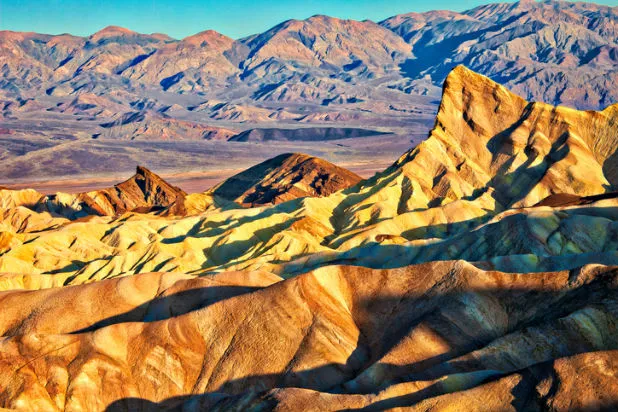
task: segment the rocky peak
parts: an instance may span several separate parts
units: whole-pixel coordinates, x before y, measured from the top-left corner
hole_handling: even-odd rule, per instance
[[[310,196],[326,196],[337,191],[350,187],[362,180],[362,178],[349,170],[342,168],[322,159],[300,153],[287,153],[275,157],[257,165],[228,179],[217,186],[212,190],[214,194],[226,199],[236,201],[242,204],[254,206],[266,204],[274,204],[284,202],[296,198]]]
[[[213,30],[207,30],[184,38],[181,42],[185,44],[193,45],[201,47],[210,47],[218,49],[229,48],[234,42],[234,40],[224,35]]]
[[[71,201],[73,209],[89,214],[106,215],[116,215],[131,211],[146,212],[155,209],[164,208],[185,197],[186,193],[181,189],[171,185],[159,176],[143,166],[137,166],[135,175],[125,181],[110,188],[74,195]],[[77,213],[74,217],[79,217],[81,213]]]
[[[428,198],[442,203],[463,198],[474,198],[484,193],[490,193],[504,207],[533,205],[553,193],[565,193],[580,196],[601,194],[613,179],[615,143],[618,127],[614,110],[609,109],[603,112],[584,112],[537,102],[528,102],[497,83],[462,66],[458,66],[447,76],[436,123],[427,140],[403,156],[396,165],[411,179],[426,185],[424,191]],[[568,179],[558,179],[554,176],[568,176]],[[429,180],[425,176],[433,176]]]
[[[141,206],[166,206],[172,203],[179,196],[184,196],[187,194],[181,189],[171,185],[159,176],[143,166],[137,166],[135,175],[128,180],[115,186],[116,190],[125,195],[129,198],[137,203],[145,202],[147,204]],[[139,192],[135,192],[135,186],[139,187]]]
[[[139,34],[135,32],[126,28],[111,25],[102,29],[95,33],[90,36],[90,40],[96,42],[103,39],[114,37],[120,37],[132,35],[136,35]]]

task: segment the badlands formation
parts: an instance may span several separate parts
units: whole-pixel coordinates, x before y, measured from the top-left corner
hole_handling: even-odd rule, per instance
[[[435,125],[427,139],[401,156],[390,168],[365,181],[324,161],[302,155],[279,156],[200,194],[186,194],[141,167],[133,178],[110,189],[85,194],[44,196],[32,190],[0,190],[0,330],[0,407],[22,410],[338,410],[381,410],[400,407],[415,410],[605,410],[618,408],[618,279],[618,218],[617,172],[618,106],[587,112],[526,101],[489,79],[460,66],[448,75]]]

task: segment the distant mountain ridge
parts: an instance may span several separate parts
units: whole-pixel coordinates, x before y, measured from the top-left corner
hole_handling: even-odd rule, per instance
[[[46,90],[52,94],[59,87],[78,95],[89,88],[96,90],[97,84],[85,87],[84,83],[108,82],[114,78],[177,92],[202,92],[227,85],[245,84],[262,96],[264,88],[273,90],[302,84],[305,89],[323,95],[329,90],[349,91],[349,85],[397,74],[413,83],[429,74],[432,84],[439,86],[451,68],[462,63],[478,72],[489,76],[530,99],[583,108],[601,108],[617,100],[615,88],[611,87],[617,76],[618,50],[618,9],[614,7],[549,0],[539,2],[529,1],[491,4],[463,12],[437,11],[397,15],[380,22],[345,20],[319,15],[303,20],[288,20],[262,33],[236,40],[210,30],[179,40],[160,34],[140,34],[124,28],[110,26],[86,38],[65,34],[56,36],[32,33],[0,32],[2,75],[1,88],[10,95],[47,85]]]
[[[403,37],[411,45],[414,58],[407,62],[404,69],[412,77],[428,74],[435,80],[441,80],[455,65],[462,64],[501,83],[530,100],[566,105],[581,109],[600,109],[618,100],[617,92],[611,86],[618,78],[616,54],[618,50],[618,8],[587,3],[546,0],[538,2],[527,0],[514,3],[502,3],[485,5],[461,13],[451,12],[434,12],[394,16],[380,23]]]

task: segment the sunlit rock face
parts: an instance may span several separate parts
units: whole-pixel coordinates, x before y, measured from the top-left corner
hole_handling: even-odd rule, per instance
[[[490,191],[502,207],[530,206],[555,193],[590,195],[603,193],[611,184],[615,184],[613,154],[615,150],[617,106],[612,106],[601,112],[581,112],[566,108],[526,101],[486,78],[459,66],[446,79],[439,113],[429,139],[403,156],[397,164],[407,176],[420,184],[428,199],[444,203],[455,199],[479,197],[480,193]],[[420,165],[425,167],[424,176],[420,176]]]
[[[284,281],[266,273],[235,272],[210,278],[154,273],[60,289],[4,292],[2,303],[13,310],[3,313],[3,340],[0,344],[0,364],[3,406],[32,410],[115,410],[185,405],[189,408],[265,408],[295,409],[311,392],[317,409],[372,406],[377,409],[414,405],[466,405],[473,409],[481,396],[497,409],[511,408],[513,403],[564,407],[574,402],[612,404],[616,366],[617,270],[597,265],[571,271],[521,274],[482,271],[463,261],[432,263],[385,271],[348,266],[329,266]],[[587,382],[583,394],[573,389],[580,382]],[[582,374],[577,373],[578,365],[585,366]]]
[[[185,410],[318,410],[411,408],[415,410],[578,410],[616,408],[618,286],[618,202],[615,157],[616,106],[600,112],[585,112],[526,101],[488,79],[459,66],[446,79],[440,110],[428,139],[404,154],[387,170],[359,183],[352,173],[319,159],[296,154],[272,159],[235,177],[232,194],[219,192],[229,181],[205,193],[187,194],[142,167],[133,178],[112,188],[83,194],[46,196],[31,190],[0,190],[0,406],[23,410],[155,410],[181,407]]]

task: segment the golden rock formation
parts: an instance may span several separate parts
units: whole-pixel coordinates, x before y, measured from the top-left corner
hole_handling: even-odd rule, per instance
[[[67,288],[27,292],[4,292],[3,305],[21,301],[19,308],[3,314],[4,339],[0,344],[0,400],[5,407],[32,410],[114,410],[183,405],[211,409],[305,409],[301,402],[311,397],[314,408],[322,410],[369,407],[375,410],[416,404],[420,411],[430,405],[480,408],[482,399],[502,411],[519,402],[524,406],[539,403],[554,406],[591,402],[615,405],[616,399],[602,388],[615,389],[615,380],[602,378],[616,373],[616,296],[617,270],[596,265],[569,272],[514,274],[482,271],[464,261],[431,263],[399,269],[377,270],[346,266],[329,266],[284,281],[267,274],[240,272],[208,278],[189,279],[186,275],[147,274]],[[572,387],[586,381],[587,389],[581,394]],[[578,365],[586,365],[583,376],[578,374]],[[84,308],[84,299],[93,304]]]
[[[577,410],[617,408],[618,323],[618,199],[615,194],[616,106],[601,112],[582,112],[523,100],[487,79],[459,66],[448,76],[435,126],[428,139],[409,151],[387,170],[353,186],[354,177],[317,159],[293,155],[237,176],[229,198],[247,203],[284,201],[275,205],[246,208],[217,196],[226,182],[211,192],[188,195],[141,167],[135,177],[113,188],[86,194],[46,197],[34,191],[0,190],[0,406],[21,410],[156,410],[181,407],[185,410],[379,410],[402,407],[418,410]]]

